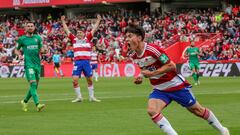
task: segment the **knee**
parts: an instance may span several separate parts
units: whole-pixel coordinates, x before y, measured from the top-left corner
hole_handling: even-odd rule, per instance
[[[92,78],[91,77],[87,78],[88,87],[89,86],[93,85]]]
[[[75,88],[79,86],[78,84],[78,80],[74,79],[73,80],[73,87]]]
[[[190,111],[194,114],[199,117],[202,117],[204,113],[205,109],[204,107],[195,107],[197,108],[192,108]]]
[[[36,93],[37,87],[37,83],[35,82],[31,82],[30,87],[31,87],[30,92],[32,96],[36,96],[37,94]]]
[[[147,110],[148,115],[152,117],[153,116],[157,114],[158,113],[160,113],[160,111],[157,111],[157,109],[153,107],[148,107]]]
[[[35,81],[34,81],[30,82],[31,89],[32,88],[36,88],[37,86],[37,82]]]

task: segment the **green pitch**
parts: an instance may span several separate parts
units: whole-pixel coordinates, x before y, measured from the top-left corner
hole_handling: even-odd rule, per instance
[[[0,79],[0,135],[163,135],[159,128],[151,121],[146,112],[147,98],[151,88],[147,80],[141,85],[137,86],[132,83],[132,78],[100,78],[99,82],[95,83],[95,95],[103,101],[100,103],[90,103],[88,100],[88,94],[85,80],[80,81],[81,88],[84,98],[83,103],[71,103],[70,101],[75,97],[70,78],[58,79],[42,78],[38,92],[40,96],[40,102],[46,104],[46,109],[42,112],[37,112],[35,107],[31,101],[28,112],[21,111],[20,101],[24,96],[28,88],[26,80],[13,78],[14,79]],[[240,77],[233,78],[200,78],[201,82],[201,86],[194,86],[193,91],[199,102],[205,106],[210,108],[224,125],[230,129],[231,135],[240,135]],[[180,135],[218,135],[218,133],[203,120],[194,116],[176,103],[173,103],[165,109],[163,113],[168,119],[179,134]]]

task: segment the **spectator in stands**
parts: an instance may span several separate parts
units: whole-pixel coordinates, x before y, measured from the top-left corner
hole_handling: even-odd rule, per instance
[[[207,59],[208,60],[217,60],[216,56],[214,54],[212,50],[211,52],[210,50],[209,55]]]

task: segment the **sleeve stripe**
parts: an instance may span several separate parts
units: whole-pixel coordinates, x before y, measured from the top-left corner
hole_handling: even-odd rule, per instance
[[[158,58],[159,56],[160,58],[161,54],[157,49],[153,47],[148,45],[147,47],[147,51],[148,50],[152,52],[157,55]]]

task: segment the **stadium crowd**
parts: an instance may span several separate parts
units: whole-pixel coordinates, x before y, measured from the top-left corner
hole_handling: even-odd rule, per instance
[[[99,54],[99,60],[102,62],[115,62],[128,61],[127,54],[127,45],[124,41],[124,29],[131,23],[142,26],[146,32],[146,42],[157,44],[164,48],[165,48],[172,44],[176,40],[184,42],[187,42],[191,40],[201,40],[196,35],[196,33],[217,33],[221,35],[216,41],[211,42],[211,45],[201,47],[201,60],[225,60],[240,59],[240,7],[229,5],[225,10],[217,9],[183,9],[179,11],[165,12],[167,13],[162,14],[157,9],[152,13],[143,12],[128,10],[118,10],[111,12],[100,13],[102,17],[102,20],[98,30],[94,36],[93,43],[95,44]],[[42,55],[42,62],[50,63],[52,60],[52,56],[56,50],[61,53],[65,62],[71,62],[73,55],[72,47],[70,41],[64,32],[61,24],[60,17],[55,19],[50,13],[45,19],[40,20],[36,20],[36,32],[40,34],[43,39],[43,47],[48,51]],[[18,58],[14,53],[14,51],[18,37],[24,34],[24,24],[29,20],[23,16],[12,16],[0,15],[0,64],[9,63],[14,64],[18,64],[22,62],[23,57]],[[90,31],[95,20],[87,15],[80,15],[67,20],[68,27],[72,33],[76,33],[76,29],[83,29],[86,33]]]

